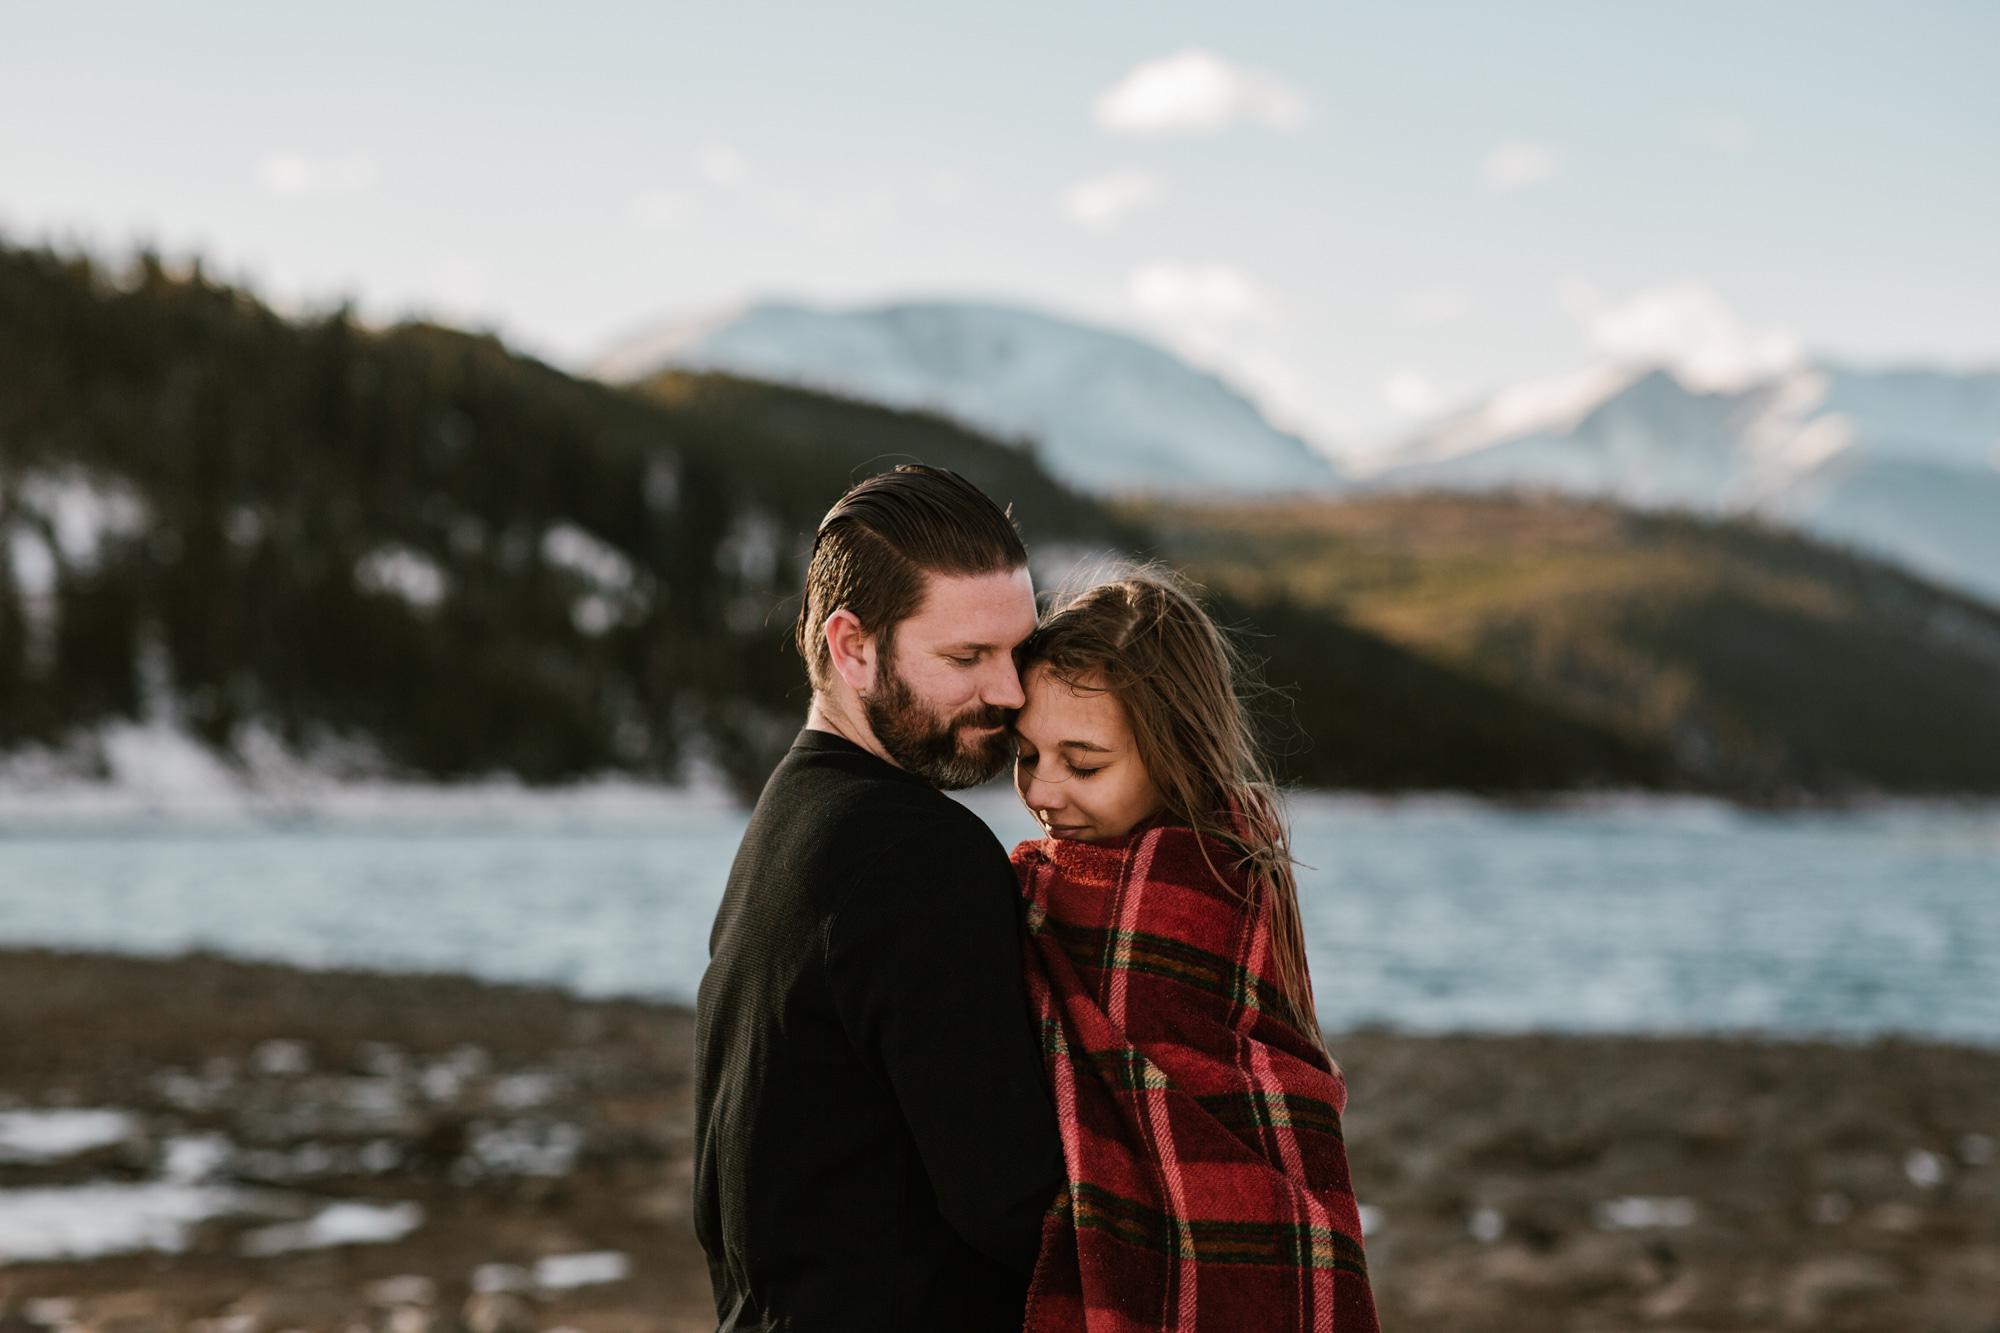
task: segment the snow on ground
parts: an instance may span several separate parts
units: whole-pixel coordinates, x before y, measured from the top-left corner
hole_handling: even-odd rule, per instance
[[[546,1290],[562,1290],[623,1280],[630,1272],[630,1261],[624,1253],[613,1251],[596,1251],[547,1256],[537,1261],[534,1270],[534,1279],[537,1285]]]
[[[302,1249],[366,1243],[385,1243],[400,1240],[423,1223],[423,1209],[414,1203],[377,1204],[350,1200],[331,1203],[303,1221],[278,1224],[248,1233],[239,1241],[240,1252],[255,1257]]]
[[[673,785],[609,773],[556,786],[532,787],[509,773],[449,784],[379,776],[389,765],[366,743],[327,740],[304,754],[293,751],[266,727],[247,725],[236,734],[234,764],[170,720],[112,723],[59,749],[31,746],[0,754],[0,825],[103,824],[160,819],[206,823],[318,820],[402,824],[459,824],[617,825],[644,823],[674,812],[735,809],[734,797],[716,776]]]
[[[125,1141],[139,1131],[139,1123],[129,1112],[107,1108],[55,1108],[0,1111],[0,1162],[38,1162],[55,1161]]]
[[[209,1218],[269,1210],[273,1202],[264,1192],[171,1181],[132,1184],[101,1182],[79,1185],[0,1191],[0,1264],[38,1260],[77,1260],[136,1250],[179,1251],[186,1247],[190,1229]]]

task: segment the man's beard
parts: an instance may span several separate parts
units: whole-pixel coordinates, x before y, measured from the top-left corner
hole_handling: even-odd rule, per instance
[[[864,712],[876,739],[894,763],[943,791],[977,786],[997,776],[1011,757],[1012,739],[1008,729],[1015,710],[980,705],[948,720],[918,700],[905,682],[885,657],[875,691],[860,696]],[[963,729],[997,726],[1000,730],[961,744],[959,734]]]

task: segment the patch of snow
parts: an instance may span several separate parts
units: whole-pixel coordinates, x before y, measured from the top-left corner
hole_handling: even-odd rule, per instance
[[[16,500],[48,521],[64,561],[80,569],[95,565],[107,538],[128,538],[146,531],[150,514],[135,490],[125,481],[72,468],[58,473],[32,471],[23,476],[16,487]]]
[[[748,506],[735,515],[717,547],[716,560],[718,569],[752,585],[762,586],[770,584],[776,577],[782,545],[782,530],[775,516],[755,506]]]
[[[0,529],[0,537],[5,540],[12,581],[18,595],[23,624],[24,665],[31,675],[47,673],[54,666],[60,610],[55,593],[59,568],[49,540],[32,525],[18,521]]]
[[[243,1175],[265,1181],[296,1181],[383,1174],[401,1164],[404,1155],[395,1140],[373,1139],[364,1144],[307,1142],[286,1148],[265,1148],[244,1150],[233,1155],[234,1166]]]
[[[622,551],[575,524],[564,522],[553,525],[544,531],[541,542],[541,552],[544,562],[573,573],[604,591],[621,592],[631,589],[636,579],[635,567]]]
[[[381,1204],[353,1201],[340,1201],[328,1205],[304,1221],[279,1224],[249,1232],[239,1239],[239,1252],[255,1257],[293,1251],[345,1245],[388,1243],[402,1239],[423,1223],[423,1208],[412,1202]]]
[[[1935,1189],[1944,1182],[1946,1175],[1946,1159],[1940,1154],[1922,1149],[1911,1149],[1905,1156],[1903,1164],[1905,1174],[1912,1183],[1922,1189]]]
[[[448,591],[448,579],[443,569],[429,556],[412,548],[398,544],[389,544],[371,551],[356,561],[353,573],[356,586],[363,591],[397,597],[414,606],[429,609],[441,604]]]
[[[31,1326],[68,1329],[75,1324],[79,1304],[74,1298],[56,1297],[41,1297],[26,1300],[21,1307],[23,1316]]]
[[[161,1173],[169,1182],[193,1184],[210,1178],[228,1161],[234,1150],[234,1145],[228,1137],[218,1132],[173,1135],[166,1140],[161,1153]]]
[[[311,1070],[312,1064],[309,1048],[302,1042],[294,1039],[274,1038],[260,1043],[252,1053],[251,1062],[255,1071],[268,1076],[293,1076],[305,1074]]]
[[[108,1108],[60,1108],[54,1109],[0,1111],[0,1162],[42,1162],[58,1160],[125,1141],[140,1132],[140,1122],[130,1111]]]
[[[491,1060],[486,1051],[476,1045],[462,1044],[455,1047],[444,1056],[426,1065],[419,1077],[419,1082],[426,1096],[436,1102],[448,1102],[456,1099],[465,1084],[482,1076],[490,1069]]]
[[[1505,1218],[1498,1210],[1488,1206],[1482,1206],[1472,1211],[1467,1224],[1468,1234],[1481,1244],[1490,1244],[1500,1239],[1505,1233]]]
[[[272,1210],[271,1196],[262,1192],[175,1182],[150,1182],[139,1184],[103,1183],[0,1191],[0,1264],[44,1260],[80,1260],[139,1250],[177,1252],[185,1248],[190,1228],[211,1218]]]
[[[268,727],[253,723],[237,728],[232,741],[242,770],[231,769],[224,757],[169,720],[113,723],[92,732],[73,733],[60,749],[29,745],[0,755],[0,822],[12,826],[124,823],[162,818],[220,823],[313,819],[334,823],[453,825],[610,826],[645,824],[687,813],[733,809],[737,800],[719,771],[674,784],[609,773],[556,786],[531,787],[508,773],[453,783],[409,781],[381,775],[388,762],[366,741],[323,738],[300,754],[285,745]]]
[[[35,526],[15,521],[6,528],[10,566],[14,587],[25,598],[31,600],[46,598],[54,593],[57,581],[58,565],[54,551],[46,537]]]
[[[529,1110],[553,1100],[560,1094],[566,1081],[558,1075],[545,1071],[527,1071],[502,1076],[493,1080],[487,1091],[488,1100],[497,1109],[509,1111]]]
[[[1595,1225],[1604,1230],[1625,1229],[1682,1228],[1694,1225],[1698,1217],[1698,1207],[1692,1199],[1679,1197],[1625,1196],[1598,1203],[1594,1211]]]
[[[1528,381],[1502,389],[1476,408],[1440,422],[1398,454],[1376,459],[1377,470],[1386,462],[1431,462],[1456,457],[1510,439],[1538,432],[1562,432],[1575,426],[1583,417],[1638,379],[1640,371],[1608,362],[1566,374]]]
[[[512,1121],[508,1122],[476,1122],[472,1128],[467,1154],[458,1164],[469,1178],[481,1175],[562,1176],[571,1173],[586,1138],[581,1127],[563,1122]]]
[[[548,1290],[562,1290],[621,1281],[630,1274],[630,1261],[624,1253],[613,1251],[595,1251],[543,1257],[535,1262],[534,1275],[535,1285]]]
[[[172,722],[156,720],[143,723],[115,722],[102,727],[97,735],[112,784],[151,804],[169,808],[198,808],[234,801],[240,790],[239,780],[214,751]]]
[[[212,1077],[175,1068],[166,1068],[154,1072],[148,1080],[157,1093],[180,1109],[198,1112],[208,1110],[220,1105],[233,1094],[235,1086],[234,1077]]]

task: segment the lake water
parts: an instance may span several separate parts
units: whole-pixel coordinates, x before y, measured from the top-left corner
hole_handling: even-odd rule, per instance
[[[1902,807],[1845,814],[1752,814],[1705,802],[1641,801],[1526,811],[1457,800],[1386,801],[1307,795],[1293,804],[1311,966],[1324,1022],[1332,1030],[1373,1023],[1409,1030],[1730,1031],[1859,1036],[1892,1031],[2000,1045],[2000,807]],[[25,821],[0,815],[0,942],[162,954],[194,948],[307,964],[452,971],[561,985],[591,995],[628,994],[691,1000],[705,961],[707,931],[745,815],[717,800],[660,797],[596,813],[523,797],[498,813],[391,809],[297,823],[169,818]],[[981,791],[966,798],[1009,844],[1033,830],[1006,792]]]

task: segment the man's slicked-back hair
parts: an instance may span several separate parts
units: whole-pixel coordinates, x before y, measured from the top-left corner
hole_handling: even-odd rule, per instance
[[[831,688],[832,668],[824,633],[826,620],[844,607],[877,639],[882,654],[891,651],[895,626],[921,608],[926,574],[969,576],[1010,571],[1027,565],[1027,553],[1010,515],[974,485],[949,470],[908,463],[856,484],[829,510],[818,526],[794,636],[816,692]]]

